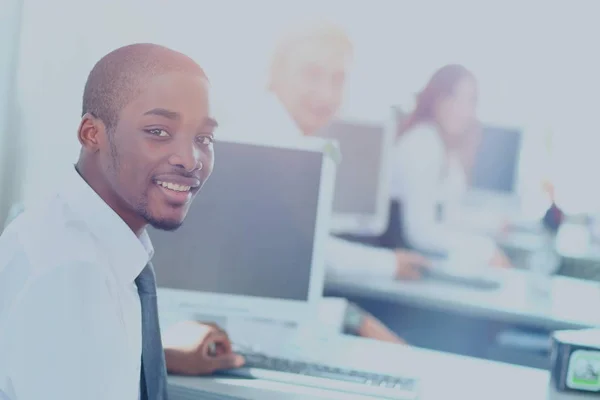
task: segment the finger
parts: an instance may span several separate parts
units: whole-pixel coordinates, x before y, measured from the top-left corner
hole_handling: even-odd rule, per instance
[[[204,325],[210,327],[211,331],[207,334],[207,336],[215,334],[222,335],[226,336],[228,341],[229,340],[227,332],[220,327],[220,326],[215,323],[209,322],[197,322],[201,325]]]
[[[211,363],[215,371],[220,370],[224,370],[243,367],[245,361],[243,357],[237,354],[230,352],[227,353],[216,357],[211,359]]]
[[[205,339],[203,345],[203,353],[208,356],[218,356],[219,354],[231,352],[232,348],[229,338],[225,332],[219,331],[214,331],[209,334]]]

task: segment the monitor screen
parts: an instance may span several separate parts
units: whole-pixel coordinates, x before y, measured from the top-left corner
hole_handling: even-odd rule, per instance
[[[215,156],[215,167],[211,176],[197,195],[182,226],[176,232],[164,232],[150,228],[149,233],[156,251],[153,260],[159,287],[266,298],[306,301],[308,297],[323,155],[319,152],[218,141],[214,146]]]
[[[471,179],[471,187],[475,189],[505,193],[512,193],[515,189],[515,185],[520,154],[522,136],[519,129],[490,126],[483,126],[481,142],[477,152]]]
[[[384,126],[378,124],[356,123],[341,120],[334,122],[319,135],[323,137],[338,140],[342,157],[337,169],[334,193],[333,212],[339,214],[353,214],[368,215],[377,213],[378,194],[382,164],[383,141],[385,137]]]

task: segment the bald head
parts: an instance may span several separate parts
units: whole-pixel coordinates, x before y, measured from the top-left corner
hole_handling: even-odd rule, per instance
[[[153,44],[133,44],[116,49],[106,55],[96,63],[89,75],[86,83],[83,96],[82,115],[88,113],[101,120],[105,125],[108,131],[112,130],[118,121],[120,111],[141,92],[145,84],[154,77],[171,72],[183,72],[205,77],[205,73],[199,65],[188,56],[165,47]]]
[[[269,88],[278,97],[304,134],[311,135],[328,123],[339,109],[343,95],[348,65],[353,55],[353,45],[344,30],[333,24],[324,22],[300,25],[286,33],[276,46],[271,65]]]

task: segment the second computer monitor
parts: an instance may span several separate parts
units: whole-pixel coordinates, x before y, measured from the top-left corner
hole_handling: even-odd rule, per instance
[[[482,136],[477,153],[471,179],[471,187],[475,189],[507,194],[513,193],[516,189],[516,184],[518,169],[522,135],[520,129],[487,125],[482,128]]]
[[[332,232],[337,233],[378,235],[384,231],[387,225],[389,213],[388,166],[387,154],[392,142],[392,132],[391,125],[388,121],[378,122],[345,119],[335,121],[326,129],[321,132],[320,136],[337,141],[341,151],[341,158],[337,168],[332,215]]]

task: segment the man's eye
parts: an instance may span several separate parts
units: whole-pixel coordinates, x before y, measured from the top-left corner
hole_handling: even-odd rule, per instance
[[[214,143],[214,138],[211,136],[201,136],[197,138],[199,145],[209,145],[213,143]]]
[[[146,131],[152,135],[159,137],[168,137],[169,135],[167,131],[163,129],[151,129]]]

